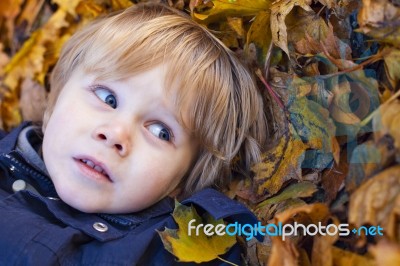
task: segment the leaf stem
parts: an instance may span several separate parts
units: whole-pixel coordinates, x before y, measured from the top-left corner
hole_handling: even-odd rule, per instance
[[[231,262],[224,259],[219,256],[217,256],[218,259],[228,264],[236,266],[240,266],[236,264]]]
[[[324,75],[319,76],[318,78],[323,79],[327,79],[340,75],[348,73],[359,70],[364,68],[364,66],[374,63],[377,61],[382,60],[385,55],[389,53],[387,51],[383,52],[381,51],[368,59],[365,61],[355,66],[350,68],[344,69],[341,71],[335,73]],[[329,53],[323,45],[322,47],[323,51],[327,58],[337,66],[340,67],[334,62],[337,60],[333,58]]]
[[[270,95],[275,99],[277,103],[280,107],[282,110],[286,110],[285,109],[284,105],[282,101],[276,93],[269,85],[264,78],[262,74],[260,69],[257,69],[256,72],[256,74],[262,82],[266,87]]]
[[[390,99],[389,99],[385,102],[380,105],[379,108],[376,109],[364,119],[360,122],[360,127],[362,127],[366,125],[376,116],[383,106],[388,104],[396,99],[400,96],[400,90],[393,95],[392,95]]]

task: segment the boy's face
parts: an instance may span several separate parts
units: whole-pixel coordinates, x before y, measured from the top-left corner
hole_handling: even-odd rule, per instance
[[[44,160],[52,180],[61,199],[73,207],[85,212],[125,213],[142,210],[175,191],[179,182],[188,171],[197,153],[197,143],[177,120],[179,116],[173,105],[173,93],[167,95],[163,86],[165,78],[165,65],[161,65],[122,81],[96,80],[96,76],[87,74],[81,69],[77,69],[61,91],[44,133],[43,148]]]

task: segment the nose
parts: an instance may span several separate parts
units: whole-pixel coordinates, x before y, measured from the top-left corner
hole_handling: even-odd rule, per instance
[[[121,125],[117,125],[113,124],[114,125],[104,125],[99,127],[94,131],[93,136],[94,139],[103,143],[107,146],[115,150],[121,157],[125,157],[130,153],[131,145],[131,138],[129,130],[125,126]]]

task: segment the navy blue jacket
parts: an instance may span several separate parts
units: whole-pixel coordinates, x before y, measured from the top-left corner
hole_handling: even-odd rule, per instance
[[[156,265],[172,265],[177,264],[176,258],[164,249],[160,238],[157,232],[169,228],[177,228],[172,216],[173,206],[173,199],[166,198],[149,208],[137,213],[122,215],[98,214],[87,214],[72,208],[59,199],[51,181],[46,175],[28,162],[15,148],[19,133],[27,124],[25,123],[1,139],[0,144],[0,265]],[[241,204],[212,189],[205,189],[182,202],[189,205],[193,204],[199,212],[207,212],[217,219],[223,218],[230,222],[248,223],[253,224],[257,221],[255,216]],[[12,187],[13,183],[20,178],[35,188],[37,192],[26,190],[13,192]],[[229,261],[240,264],[240,249],[237,244],[223,257]],[[213,260],[208,265],[227,265],[218,260]]]

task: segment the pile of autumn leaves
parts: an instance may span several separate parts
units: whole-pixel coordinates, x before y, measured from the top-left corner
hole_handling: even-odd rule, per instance
[[[254,178],[233,182],[226,193],[248,205],[263,223],[294,223],[310,224],[349,223],[350,229],[364,225],[381,225],[384,229],[384,236],[372,237],[353,235],[346,237],[316,235],[291,237],[283,241],[278,237],[268,237],[261,243],[253,242],[241,243],[247,247],[246,261],[252,265],[400,265],[400,167],[399,163],[400,137],[400,103],[398,99],[400,72],[400,7],[396,1],[384,0],[273,0],[168,0],[169,4],[190,14],[194,20],[210,29],[252,67],[267,101],[266,113],[270,121],[271,145],[263,157],[263,162],[253,167]],[[62,45],[76,29],[100,15],[132,5],[129,0],[55,0],[51,1],[37,0],[5,0],[0,2],[0,66],[1,114],[2,127],[8,129],[17,125],[22,119],[39,120],[44,108],[46,92],[45,86],[49,71],[56,61]],[[169,241],[167,235],[163,236],[171,252],[197,255],[183,259],[195,261],[215,258],[234,242],[230,239],[201,238],[197,243],[218,246],[220,250],[201,248],[181,233],[169,231],[169,235],[178,241]],[[177,208],[176,217],[178,224],[194,215],[191,210]],[[195,251],[178,252],[184,247],[192,247]]]

